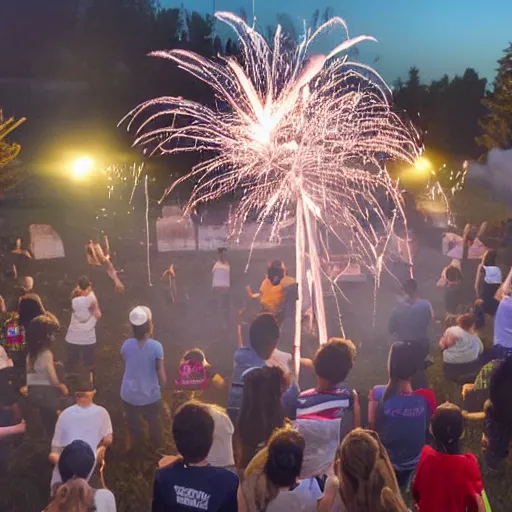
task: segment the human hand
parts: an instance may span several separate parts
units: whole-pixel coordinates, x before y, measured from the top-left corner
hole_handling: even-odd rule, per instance
[[[61,384],[58,385],[58,388],[63,396],[67,396],[69,395],[69,391],[67,386],[66,385],[61,383]]]
[[[29,396],[28,395],[28,386],[22,386],[19,390],[20,394],[25,397]]]
[[[463,400],[465,400],[467,396],[468,393],[474,390],[475,385],[473,384],[469,383],[463,385],[462,388],[461,392]]]
[[[17,434],[21,434],[25,432],[26,430],[26,423],[24,419],[22,419],[19,424],[13,426],[14,431],[13,433]]]
[[[98,447],[96,451],[96,457],[99,464],[101,464],[103,461],[105,457],[106,451],[106,447],[102,445]]]

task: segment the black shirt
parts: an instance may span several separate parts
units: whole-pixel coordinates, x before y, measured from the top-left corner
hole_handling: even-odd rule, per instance
[[[152,512],[187,512],[196,511],[219,512],[237,512],[238,508],[237,501],[238,477],[230,471],[223,468],[208,466],[197,467],[193,466],[187,466],[182,463],[176,463],[171,466],[160,470],[156,474],[154,484],[152,508]]]

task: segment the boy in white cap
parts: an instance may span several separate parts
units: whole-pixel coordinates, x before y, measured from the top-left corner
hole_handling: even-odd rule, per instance
[[[163,362],[164,356],[162,344],[152,338],[153,328],[152,315],[150,309],[145,306],[138,306],[129,313],[129,320],[133,330],[133,337],[126,340],[122,345],[121,354],[125,363],[125,368],[121,388],[121,397],[123,401],[127,423],[132,440],[138,440],[142,439],[141,416],[148,422],[150,439],[155,449],[161,448],[162,442],[162,429],[160,413],[161,407],[161,386],[165,386],[167,380]]]

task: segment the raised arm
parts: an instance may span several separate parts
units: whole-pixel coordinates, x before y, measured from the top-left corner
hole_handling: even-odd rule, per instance
[[[503,298],[508,292],[511,286],[512,282],[512,268],[511,268],[507,277],[496,293],[495,296],[496,300],[501,301]]]
[[[476,274],[474,287],[477,300],[481,298],[481,292],[480,294],[482,278],[483,266],[484,265],[480,264],[477,269]]]

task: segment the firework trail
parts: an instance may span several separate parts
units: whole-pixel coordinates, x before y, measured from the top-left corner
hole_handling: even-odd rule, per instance
[[[259,224],[272,217],[271,237],[278,237],[281,221],[291,212],[295,212],[297,275],[300,291],[308,284],[303,279],[307,270],[313,278],[313,302],[318,324],[320,343],[328,341],[323,300],[321,257],[318,245],[318,226],[322,225],[348,248],[349,252],[378,278],[382,269],[384,255],[396,222],[404,221],[400,192],[383,167],[382,159],[402,159],[411,163],[419,156],[415,133],[391,110],[389,90],[377,73],[367,66],[350,61],[344,52],[359,42],[373,39],[364,35],[350,39],[344,20],[334,17],[313,33],[308,32],[294,50],[278,26],[274,39],[270,42],[234,14],[222,12],[215,16],[230,26],[238,35],[241,51],[240,59],[219,56],[214,61],[181,49],[155,52],[150,55],[168,59],[210,86],[215,96],[215,107],[178,97],[163,97],[145,102],[127,115],[128,129],[137,131],[136,143],[149,147],[152,153],[209,152],[211,157],[195,166],[190,173],[175,182],[166,194],[185,180],[197,180],[188,205],[189,212],[200,202],[211,201],[240,189],[247,191],[237,207],[238,230],[242,229],[244,221],[256,211]],[[321,54],[312,51],[324,34],[343,31],[344,40],[329,52]],[[300,293],[296,321],[296,353],[299,353],[302,292]]]

